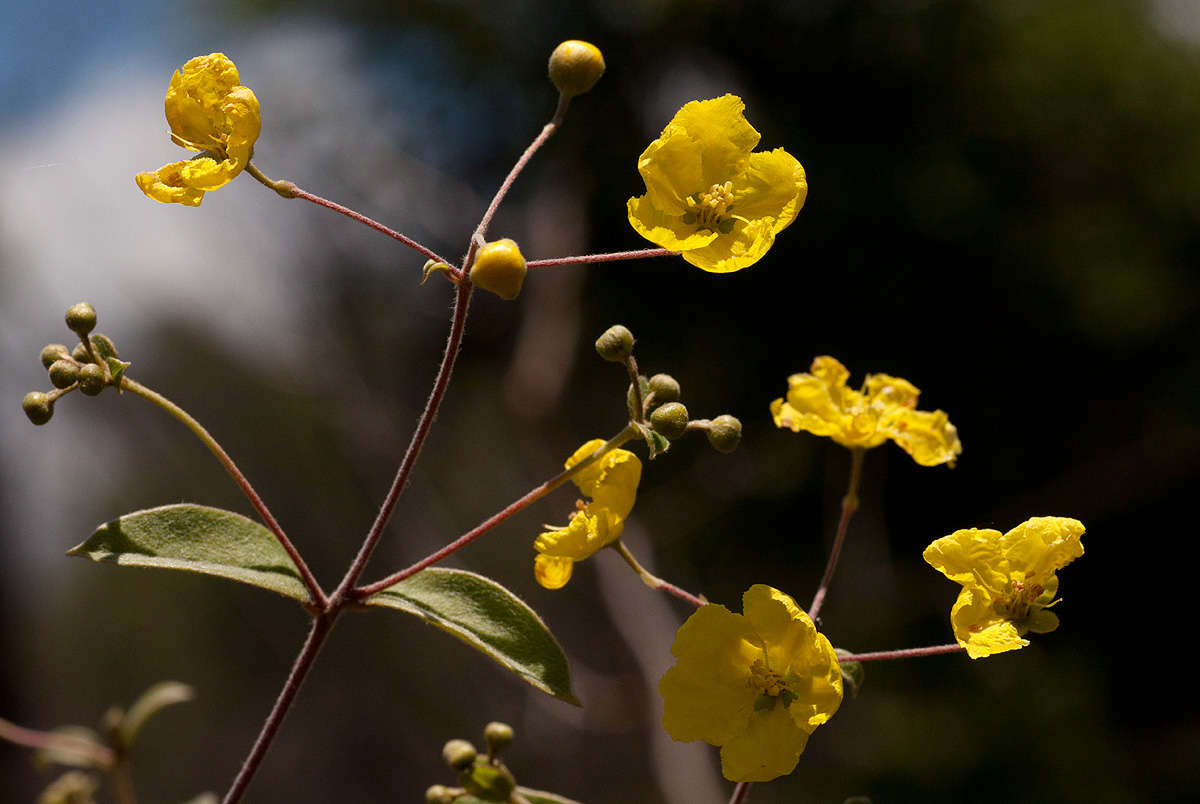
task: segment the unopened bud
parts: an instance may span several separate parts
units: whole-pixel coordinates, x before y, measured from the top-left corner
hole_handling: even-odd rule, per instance
[[[80,363],[89,363],[93,361],[87,348],[81,343],[74,346],[70,354],[71,358]]]
[[[605,71],[605,64],[601,51],[593,44],[579,40],[567,40],[558,45],[552,53],[549,62],[549,78],[562,95],[568,98],[585,93],[593,87]]]
[[[652,376],[649,380],[649,389],[654,395],[656,402],[661,403],[674,402],[678,401],[681,395],[680,385],[671,375],[661,373]]]
[[[493,756],[505,750],[512,744],[514,737],[514,732],[511,726],[502,722],[492,721],[485,726],[484,735],[489,755]]]
[[[731,453],[736,449],[740,442],[742,431],[741,421],[731,415],[724,414],[717,417],[711,421],[707,430],[707,438],[711,446],[718,451],[724,453]]]
[[[633,354],[634,338],[630,330],[622,325],[614,325],[605,331],[595,342],[596,351],[603,359],[613,362],[623,362]]]
[[[445,744],[442,751],[443,758],[452,769],[460,772],[471,768],[475,761],[477,754],[475,747],[468,741],[460,739],[452,739]]]
[[[427,804],[452,804],[457,796],[455,792],[442,785],[433,785],[426,790],[425,799]]]
[[[88,334],[95,328],[97,320],[96,312],[92,306],[84,301],[70,307],[66,313],[65,318],[67,326],[82,338],[86,338]]]
[[[513,240],[506,238],[490,242],[479,249],[470,271],[470,279],[472,283],[507,300],[515,299],[520,292],[527,270],[526,262],[517,245]]]
[[[516,786],[515,780],[511,773],[501,764],[492,765],[485,762],[476,765],[468,772],[463,774],[459,779],[468,793],[484,801],[493,802],[509,802],[512,793]]]
[[[49,369],[52,364],[59,360],[70,358],[70,352],[66,346],[61,344],[48,344],[43,349],[41,353],[41,362],[46,369]]]
[[[63,389],[68,387],[75,383],[78,378],[80,367],[76,362],[68,358],[55,361],[49,368],[49,375],[51,382],[56,388]]]
[[[656,408],[650,415],[650,422],[655,431],[669,440],[674,440],[680,437],[686,432],[689,420],[689,415],[685,406],[677,402],[669,402]]]
[[[101,393],[104,389],[107,380],[103,367],[90,362],[79,370],[78,379],[80,390],[84,395],[95,396]]]
[[[45,393],[34,391],[25,395],[22,404],[24,412],[32,423],[36,425],[44,425],[50,420],[53,414],[53,401],[49,399]]]

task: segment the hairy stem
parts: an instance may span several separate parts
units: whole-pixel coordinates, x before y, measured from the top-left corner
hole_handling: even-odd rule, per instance
[[[160,394],[126,376],[122,377],[121,388],[137,395],[157,405],[180,421],[211,451],[235,482],[296,566],[310,597],[311,606],[318,611],[326,609],[327,603],[326,596],[297,550],[251,484],[217,441],[186,411]]]
[[[748,794],[753,782],[741,782],[736,785],[731,798],[729,804],[744,804],[748,799]]]
[[[529,492],[452,542],[416,563],[381,580],[353,590],[353,596],[357,599],[365,599],[403,580],[440,561],[473,541],[494,527],[562,485],[574,475],[597,460],[609,451],[618,447],[635,437],[638,432],[633,426],[628,426],[588,457],[534,488]]]
[[[668,593],[697,607],[705,605],[704,600],[689,593],[681,588],[659,578],[651,573],[642,566],[623,543],[619,539],[610,545],[634,570],[648,587]]]
[[[296,659],[288,678],[262,728],[250,753],[247,757],[223,800],[223,804],[233,804],[240,801],[271,744],[307,674],[311,668],[338,615],[338,611],[332,611],[314,618],[308,637]]]
[[[543,259],[527,262],[527,268],[549,267],[562,265],[583,264],[671,256],[678,256],[681,252],[660,248],[596,254]]]
[[[844,541],[850,518],[859,506],[858,490],[865,451],[863,448],[851,448],[852,462],[848,489],[842,501],[841,512],[834,541],[826,567],[818,589],[809,608],[808,614],[815,624],[818,619],[818,614],[826,595],[834,573]]]
[[[839,662],[853,661],[858,662],[914,658],[959,652],[966,650],[957,643],[916,648],[843,655],[838,657]]]

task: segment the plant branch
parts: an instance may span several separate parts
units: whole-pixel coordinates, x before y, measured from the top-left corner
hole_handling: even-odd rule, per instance
[[[899,659],[916,658],[964,651],[966,649],[956,643],[907,649],[842,655],[837,658],[839,662],[853,661],[858,662]]]
[[[628,426],[585,459],[564,470],[554,477],[539,485],[526,494],[452,542],[407,568],[399,571],[381,580],[353,590],[353,597],[361,600],[378,593],[436,563],[467,545],[494,527],[562,485],[574,475],[600,458],[607,452],[620,446],[635,437],[638,431]]]
[[[736,785],[729,804],[744,804],[748,799],[748,793],[753,782],[741,782]]]
[[[850,518],[857,509],[859,504],[858,492],[865,449],[861,448],[851,448],[852,462],[848,489],[842,501],[841,512],[834,541],[822,579],[808,611],[809,616],[815,624],[836,567],[845,538]]]
[[[0,718],[0,738],[9,742],[37,750],[60,750],[74,752],[88,756],[97,768],[107,770],[113,766],[115,759],[114,752],[108,747],[80,737],[25,728]]]
[[[327,598],[301,556],[248,480],[221,446],[198,421],[180,407],[162,395],[126,376],[121,379],[121,388],[137,395],[155,404],[179,420],[211,451],[235,482],[296,566],[310,597],[312,606],[319,611],[327,608]]]
[[[635,571],[647,586],[668,593],[697,607],[705,605],[706,601],[689,593],[681,588],[659,578],[648,571],[640,564],[620,539],[610,545]]]
[[[576,256],[572,256],[537,260],[527,262],[527,268],[549,267],[562,265],[583,264],[671,256],[678,256],[681,252],[659,248]]]
[[[284,686],[260,732],[250,753],[247,757],[223,800],[223,804],[233,804],[240,801],[271,744],[308,672],[311,668],[338,615],[336,610],[315,617],[307,639],[296,659]]]

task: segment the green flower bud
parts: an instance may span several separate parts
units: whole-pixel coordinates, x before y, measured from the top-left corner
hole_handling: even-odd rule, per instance
[[[52,364],[59,360],[70,358],[70,352],[66,346],[61,344],[48,344],[43,349],[41,353],[41,361],[44,367],[49,369]]]
[[[459,779],[468,793],[484,801],[497,802],[508,802],[513,791],[516,787],[515,779],[507,769],[501,764],[494,765],[483,761],[474,766],[469,772],[464,772]]]
[[[649,388],[658,403],[674,402],[678,401],[681,395],[680,385],[671,375],[659,373],[649,378]]]
[[[707,430],[707,437],[711,446],[718,451],[724,453],[730,453],[736,450],[741,438],[742,428],[741,422],[736,418],[728,414],[724,414],[717,417],[711,421]]]
[[[78,379],[80,390],[85,396],[96,396],[103,391],[107,381],[104,369],[96,364],[90,363],[83,366],[79,371]]]
[[[49,375],[51,382],[56,388],[63,389],[68,387],[75,383],[78,378],[80,369],[79,365],[74,361],[68,358],[55,361],[49,368]]]
[[[477,754],[475,747],[468,741],[460,739],[452,739],[444,745],[442,752],[443,757],[449,767],[457,771],[466,771],[474,764]]]
[[[516,243],[512,239],[506,238],[490,242],[479,249],[469,275],[472,283],[507,300],[514,300],[520,292],[527,270],[526,263]]]
[[[511,726],[502,722],[492,721],[485,726],[484,734],[489,756],[494,756],[502,752],[512,744],[514,737],[514,732]]]
[[[622,325],[614,325],[606,330],[595,342],[596,351],[603,359],[612,362],[623,362],[633,354],[634,338],[630,330]]]
[[[45,393],[34,391],[25,395],[22,404],[24,412],[34,425],[44,425],[50,420],[53,414],[53,401],[49,399]]]
[[[680,437],[686,432],[689,420],[689,415],[685,406],[677,402],[669,402],[655,409],[650,416],[650,422],[654,430],[669,440],[674,440]]]
[[[94,308],[85,301],[71,306],[66,313],[65,318],[68,328],[77,333],[81,338],[85,338],[96,326],[97,318]]]
[[[81,343],[74,346],[70,354],[70,357],[80,363],[84,363],[84,364],[92,362],[92,359],[85,345]]]
[[[601,51],[593,44],[579,40],[567,40],[558,45],[550,56],[548,68],[550,80],[564,97],[570,98],[587,92],[594,86],[605,71],[605,64]]]
[[[457,796],[455,792],[448,788],[442,785],[433,785],[426,790],[425,799],[427,804],[452,804]]]

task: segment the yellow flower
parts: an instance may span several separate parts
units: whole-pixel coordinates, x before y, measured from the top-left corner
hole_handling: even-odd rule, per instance
[[[883,374],[867,375],[861,392],[846,387],[849,371],[833,357],[823,356],[814,359],[810,372],[789,376],[787,397],[774,400],[769,407],[776,426],[831,437],[835,442],[850,448],[871,448],[891,439],[911,455],[918,464],[929,466],[946,463],[952,466],[962,450],[956,429],[942,410],[930,412],[915,409],[919,390],[904,379]]]
[[[199,206],[205,192],[219,188],[234,178],[246,167],[261,129],[261,115],[257,99],[250,89],[241,85],[236,66],[221,52],[190,59],[181,70],[174,73],[165,98],[165,114],[171,130],[171,139],[178,145],[201,154],[191,159],[167,164],[156,171],[139,173],[136,177],[137,184],[148,197],[161,202]]]
[[[762,258],[774,242],[775,235],[791,223],[806,199],[807,187],[804,171],[800,163],[783,149],[752,153],[761,136],[743,117],[744,103],[737,96],[727,95],[711,100],[690,102],[681,108],[659,136],[642,154],[637,165],[648,193],[628,200],[628,216],[632,226],[640,235],[664,248],[681,252],[684,260],[709,272],[732,272],[748,266]]]
[[[566,527],[546,526],[547,530],[536,539],[534,546],[539,554],[535,560],[535,577],[540,584],[549,589],[561,588],[569,581],[575,561],[580,561],[619,539],[626,518],[633,507],[642,469],[641,462],[635,454],[623,449],[613,449],[571,477],[582,493],[592,498],[590,503],[577,502],[577,508]],[[565,466],[569,468],[587,458],[606,443],[600,439],[594,439],[582,445],[566,462]]]
[[[678,741],[702,740],[721,747],[722,772],[727,779],[738,782],[767,781],[793,771],[811,733],[836,713],[843,695],[841,671],[832,646],[791,597],[767,585],[755,584],[743,596],[743,614],[730,613],[724,606],[706,605],[697,609],[678,631],[671,650],[678,660],[657,685],[664,702],[663,727]]]
[[[989,529],[963,529],[933,542],[924,552],[925,560],[951,580],[964,586],[950,613],[956,640],[973,659],[1020,648],[1030,644],[1022,637],[1026,632],[1047,633],[1058,627],[1058,617],[1046,609],[1057,603],[1058,580],[1054,572],[1085,552],[1080,540],[1085,528],[1079,520],[1061,517],[1034,517],[1005,534]]]

